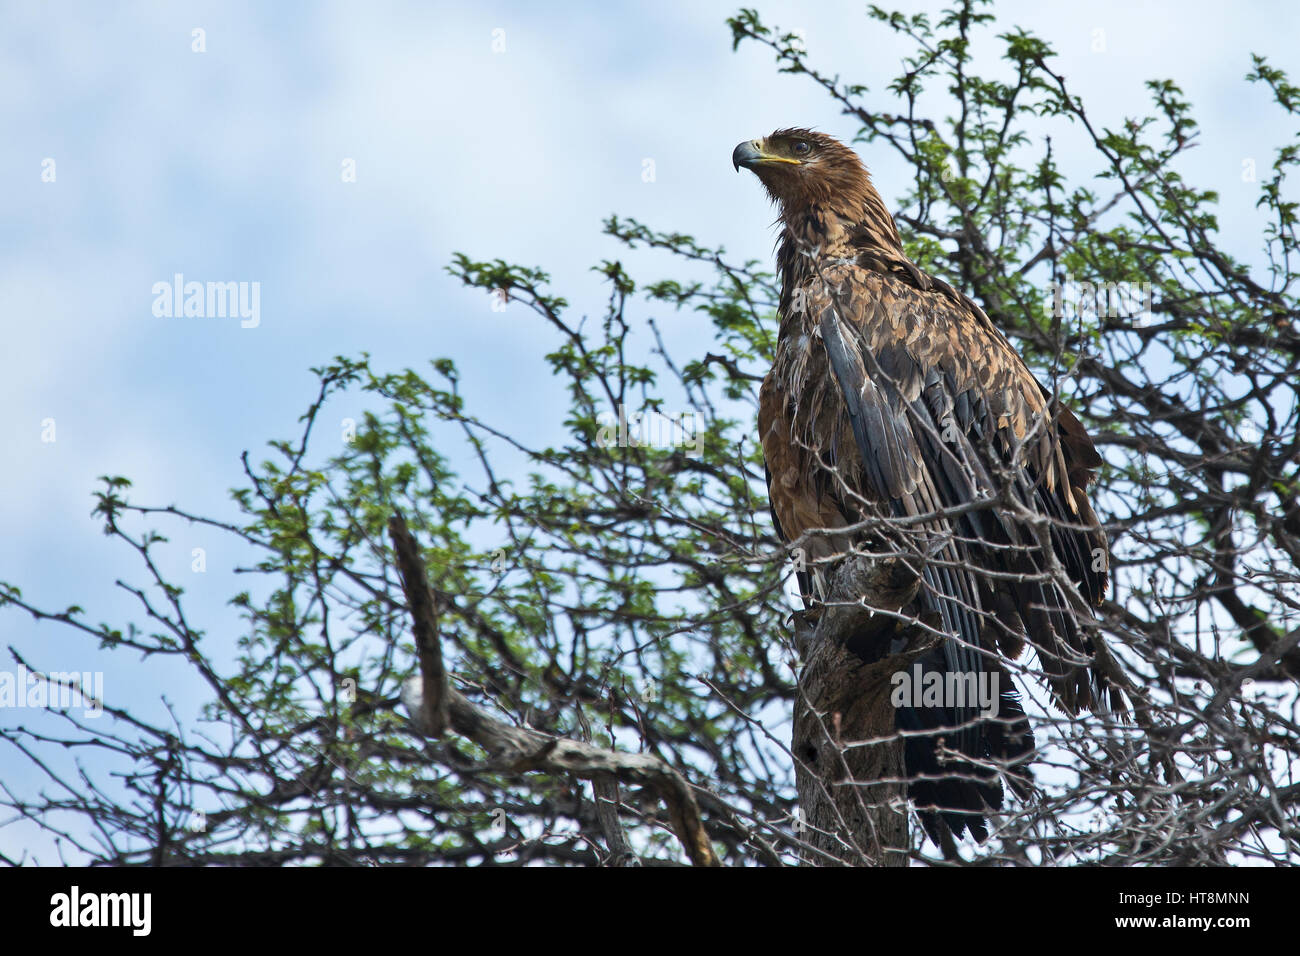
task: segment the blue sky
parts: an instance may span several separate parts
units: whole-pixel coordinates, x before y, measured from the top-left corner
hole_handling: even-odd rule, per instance
[[[552,335],[516,308],[499,314],[443,271],[453,251],[545,267],[576,312],[599,312],[604,293],[589,268],[603,258],[624,258],[643,279],[671,273],[672,263],[628,253],[599,231],[611,212],[724,245],[738,258],[769,258],[772,214],[751,176],[737,176],[728,162],[734,143],[788,125],[811,125],[848,138],[856,131],[807,79],[777,74],[767,51],[750,44],[731,52],[728,3],[565,4],[52,2],[0,6],[0,292],[7,332],[0,358],[6,401],[0,431],[7,453],[0,576],[44,606],[85,605],[92,620],[124,621],[133,609],[113,580],[140,577],[88,515],[97,474],[131,476],[136,499],[233,519],[227,489],[241,483],[240,452],[289,435],[314,392],[309,366],[368,349],[378,368],[398,368],[447,354],[460,364],[467,398],[484,416],[529,437],[560,433],[564,405],[540,359]],[[1060,54],[1057,65],[1103,126],[1146,111],[1145,79],[1172,76],[1193,104],[1203,137],[1180,169],[1192,183],[1221,190],[1220,215],[1229,250],[1244,260],[1259,261],[1258,185],[1241,182],[1242,160],[1254,157],[1262,173],[1285,136],[1263,90],[1243,82],[1252,50],[1295,72],[1300,9],[1292,4],[1130,2],[997,4],[998,31],[1020,24],[1048,40]],[[2,640],[49,669],[104,670],[109,699],[157,718],[165,694],[187,718],[207,698],[182,667],[92,654],[72,634],[0,611]],[[762,3],[765,22],[803,31],[813,64],[870,87],[869,106],[896,110],[884,87],[906,51],[856,3]],[[245,330],[236,319],[156,318],[151,287],[179,272],[189,280],[260,283],[260,325]],[[184,531],[166,553],[201,616],[230,625],[231,567],[243,557],[219,536]],[[679,358],[708,347],[708,335],[693,315],[657,315]],[[906,170],[891,153],[864,154],[887,202],[907,190]],[[48,862],[48,844],[25,824],[0,829],[0,852],[35,847]],[[0,779],[19,785],[27,764],[0,751]],[[208,575],[189,575],[191,547],[208,548]],[[1089,167],[1065,148],[1061,164],[1079,174]],[[986,65],[998,56],[989,37],[975,48]],[[42,442],[42,421],[54,418],[57,441]],[[342,163],[355,161],[356,182],[342,182]],[[6,727],[40,718],[0,713]],[[655,162],[654,182],[642,179],[645,159]],[[191,49],[201,28],[206,52]],[[56,180],[41,181],[51,158]]]

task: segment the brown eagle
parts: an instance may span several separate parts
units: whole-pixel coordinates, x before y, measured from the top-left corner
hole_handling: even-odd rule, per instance
[[[1027,640],[1035,649],[1055,700],[1069,714],[1106,707],[1107,682],[1095,666],[1093,640],[1079,624],[1102,599],[1108,587],[1108,542],[1085,492],[1101,460],[1079,420],[1042,387],[1004,336],[970,298],[918,268],[905,254],[896,226],[857,154],[830,136],[804,129],[786,129],[736,146],[732,164],[753,171],[779,208],[780,325],[774,365],[761,385],[759,423],[773,519],[782,541],[802,543],[807,571],[798,575],[806,607],[826,598],[827,570],[856,543],[892,543],[898,554],[908,551],[887,528],[906,529],[922,586],[908,613],[944,632],[945,640],[922,661],[925,674],[995,677],[1001,694],[996,718],[969,706],[901,706],[896,725],[906,731],[905,757],[911,799],[936,844],[943,823],[959,838],[967,828],[979,840],[987,835],[984,812],[1001,806],[1002,786],[993,766],[1006,767],[1012,784],[1023,785],[1034,741],[1016,691],[1000,660],[1019,657]],[[940,736],[947,747],[975,760],[937,759]],[[802,536],[812,529],[850,528],[848,532]],[[1110,707],[1124,706],[1112,689]]]

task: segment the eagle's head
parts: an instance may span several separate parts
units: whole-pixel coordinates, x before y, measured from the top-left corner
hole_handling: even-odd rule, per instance
[[[777,131],[765,138],[742,142],[733,151],[732,157],[734,168],[746,167],[756,174],[774,201],[778,203],[784,216],[800,212],[818,202],[866,200],[868,191],[874,192],[866,169],[855,152],[828,135],[806,129],[791,128]]]

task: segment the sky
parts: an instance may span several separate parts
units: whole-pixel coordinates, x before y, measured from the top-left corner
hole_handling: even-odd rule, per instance
[[[470,407],[540,444],[562,431],[564,400],[539,357],[553,346],[552,333],[518,307],[499,312],[444,271],[454,252],[544,267],[577,313],[601,311],[604,292],[591,266],[620,257],[645,279],[674,274],[673,262],[628,252],[600,231],[611,213],[724,246],[738,259],[771,257],[773,212],[752,179],[731,169],[732,146],[780,127],[803,124],[850,139],[857,130],[809,80],[777,73],[769,51],[749,43],[732,52],[728,3],[120,3],[5,0],[0,9],[0,282],[6,337],[0,356],[4,392],[0,576],[43,607],[85,606],[94,621],[139,618],[115,580],[140,581],[138,569],[89,514],[98,474],[129,475],[134,499],[234,520],[228,489],[241,484],[240,453],[297,433],[296,420],[316,393],[310,367],[368,350],[376,368],[396,370],[445,355],[457,360]],[[1190,182],[1218,190],[1225,245],[1244,261],[1259,261],[1258,184],[1242,181],[1243,161],[1264,169],[1287,136],[1264,90],[1243,81],[1254,51],[1296,74],[1300,5],[1130,1],[1093,3],[997,2],[997,26],[974,47],[982,68],[993,69],[999,52],[992,34],[1019,25],[1045,38],[1060,55],[1056,63],[1102,127],[1146,110],[1145,79],[1174,77],[1194,106],[1202,140],[1179,168]],[[50,670],[104,670],[106,697],[157,718],[165,697],[191,716],[208,697],[182,666],[98,653],[67,631],[0,608],[0,642]],[[897,110],[885,86],[907,50],[858,3],[758,3],[765,22],[802,32],[813,65],[869,87],[868,106]],[[243,585],[229,572],[243,556],[221,537],[181,528],[162,558],[213,626],[212,641],[235,641],[226,599]],[[187,281],[234,283],[259,290],[256,320],[159,315],[158,290],[179,274]],[[709,347],[698,316],[644,309],[657,318],[678,359]],[[49,842],[30,825],[0,820],[0,852],[52,862]],[[863,154],[887,203],[907,191],[907,168],[879,148]],[[29,765],[0,749],[0,780],[21,789]],[[36,726],[42,715],[0,711],[0,726]],[[192,548],[206,548],[208,572],[190,572]],[[1067,172],[1092,169],[1067,150],[1059,156]],[[907,2],[897,9],[937,11],[941,4]]]

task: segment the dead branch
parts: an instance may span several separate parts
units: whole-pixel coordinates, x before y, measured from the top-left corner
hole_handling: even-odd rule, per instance
[[[477,706],[449,684],[443,664],[437,628],[436,600],[427,580],[424,561],[401,513],[391,516],[389,528],[416,637],[421,675],[407,680],[401,695],[419,731],[436,738],[448,727],[487,750],[494,770],[516,773],[535,771],[567,774],[590,780],[611,780],[650,787],[662,798],[668,810],[671,826],[694,865],[720,866],[700,817],[699,808],[689,783],[673,768],[656,755],[622,753],[504,723]]]

